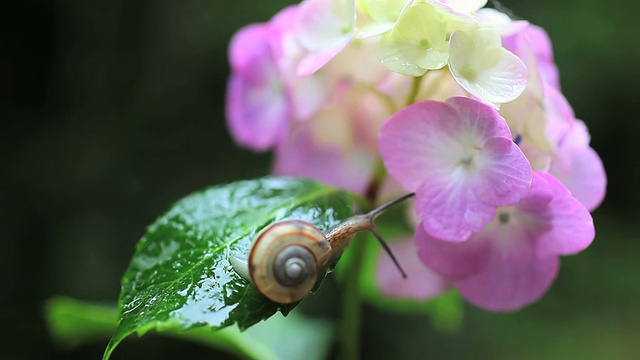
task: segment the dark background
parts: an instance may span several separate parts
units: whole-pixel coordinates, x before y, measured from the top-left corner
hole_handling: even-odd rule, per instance
[[[59,1],[13,1],[0,8],[0,158],[2,172],[0,178],[0,318],[2,329],[0,351],[1,359],[71,359],[100,358],[106,342],[86,345],[71,351],[56,348],[46,332],[42,304],[52,295],[65,295],[92,301],[116,301],[119,290],[119,280],[144,229],[174,201],[191,192],[213,184],[265,175],[269,170],[270,155],[252,153],[235,147],[225,129],[223,114],[227,71],[226,48],[233,31],[250,22],[265,21],[291,1],[272,0],[94,1]],[[578,256],[565,258],[559,278],[542,301],[514,314],[492,314],[468,306],[462,332],[447,335],[435,332],[424,316],[391,313],[366,306],[362,350],[365,358],[531,358],[630,359],[640,355],[640,283],[637,278],[640,256],[640,162],[637,142],[640,126],[637,109],[640,65],[638,3],[579,0],[525,2],[512,0],[502,2],[517,15],[545,28],[553,41],[564,93],[592,133],[592,144],[604,161],[609,180],[607,199],[594,214],[598,235],[592,247]],[[150,334],[139,340],[126,341],[113,358],[212,358],[220,355],[211,349]]]

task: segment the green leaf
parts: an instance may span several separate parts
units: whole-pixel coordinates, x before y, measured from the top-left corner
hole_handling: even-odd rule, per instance
[[[118,318],[118,311],[114,304],[108,305],[93,304],[80,301],[66,297],[55,297],[48,300],[45,307],[45,313],[49,331],[56,343],[65,348],[70,349],[89,342],[107,339],[111,336],[116,328],[116,322]]]
[[[323,359],[328,355],[333,335],[333,325],[328,321],[304,317],[296,313],[292,313],[286,318],[277,315],[243,332],[235,326],[216,331],[203,327],[196,328],[183,332],[163,332],[162,335],[199,343],[229,352],[244,358],[258,360],[299,359]],[[46,314],[49,331],[56,342],[65,348],[72,348],[90,342],[109,338],[116,326],[118,312],[115,306],[92,304],[65,297],[55,297],[46,302]]]
[[[122,289],[119,301],[120,315],[117,328],[104,354],[104,359],[108,359],[114,348],[125,338],[136,331],[140,336],[150,330],[187,330],[201,325],[217,329],[236,324],[242,330],[281,311],[285,316],[296,304],[281,305],[270,301],[237,275],[229,263],[229,256],[246,257],[253,238],[265,225],[287,218],[294,218],[310,222],[325,232],[352,215],[352,205],[356,198],[345,192],[313,181],[287,178],[265,178],[251,181],[242,181],[215,187],[191,195],[181,200],[149,227],[137,246],[136,252],[122,280]]]

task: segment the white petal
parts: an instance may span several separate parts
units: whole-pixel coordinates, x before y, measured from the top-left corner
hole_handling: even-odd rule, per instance
[[[500,38],[497,32],[491,29],[480,29],[473,32],[456,31],[452,34],[449,64],[452,75],[461,86],[475,97],[496,107],[496,103],[504,103],[515,99],[522,93],[526,86],[528,75],[526,67],[522,61],[516,56],[500,46]]]
[[[500,55],[500,59],[498,63],[495,67],[479,72],[476,82],[477,91],[481,98],[486,99],[493,103],[503,103],[511,101],[517,98],[523,91],[526,86],[528,76],[526,67],[520,59],[509,51],[503,49]]]
[[[306,0],[300,4],[298,23],[296,30],[297,37],[303,47],[312,52],[322,52],[329,48],[333,48],[344,41],[344,37],[354,29],[355,25],[355,7],[354,0]]]
[[[480,9],[486,5],[487,0],[437,0],[446,5],[456,12],[467,13],[471,13],[476,11]]]

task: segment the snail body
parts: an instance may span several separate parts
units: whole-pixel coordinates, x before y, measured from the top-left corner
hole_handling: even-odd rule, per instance
[[[367,214],[353,216],[328,231],[326,235],[314,225],[301,220],[287,219],[276,222],[266,227],[257,235],[252,244],[247,261],[231,256],[230,262],[235,271],[242,277],[249,281],[266,297],[277,303],[286,304],[301,300],[312,290],[318,278],[318,271],[328,263],[332,256],[338,249],[342,249],[355,234],[361,231],[371,231],[389,253],[403,275],[406,276],[384,242],[377,230],[374,223],[375,218],[389,207],[413,195],[409,194],[383,205]]]

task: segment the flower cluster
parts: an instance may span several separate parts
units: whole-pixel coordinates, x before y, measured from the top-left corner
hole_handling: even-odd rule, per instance
[[[231,70],[227,98],[227,122],[233,138],[240,145],[258,151],[275,150],[273,174],[309,177],[365,195],[376,184],[391,184],[416,193],[414,245],[401,246],[411,265],[425,268],[397,291],[381,283],[381,290],[394,297],[420,293],[430,297],[453,285],[469,302],[493,311],[515,310],[534,301],[544,293],[557,274],[559,256],[576,253],[587,247],[595,236],[590,213],[604,198],[606,179],[601,161],[589,144],[587,128],[575,115],[561,92],[550,41],[543,29],[524,21],[514,21],[504,14],[484,7],[487,0],[305,0],[280,12],[267,23],[248,25],[233,37],[229,51]],[[389,279],[382,271],[379,279]]]

